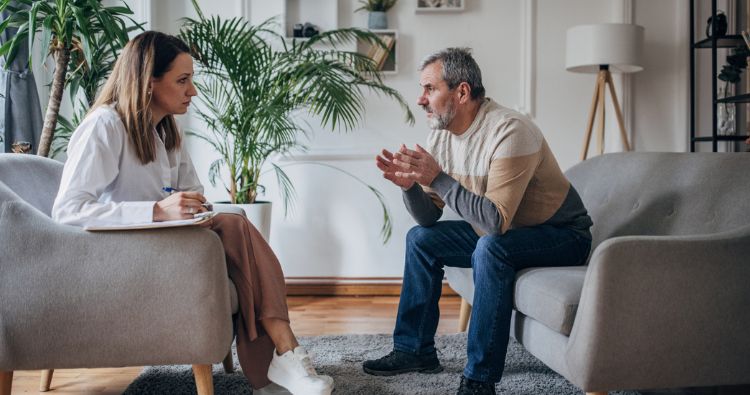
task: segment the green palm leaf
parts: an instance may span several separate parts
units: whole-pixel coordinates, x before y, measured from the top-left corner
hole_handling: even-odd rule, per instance
[[[41,62],[50,56],[55,58],[56,67],[60,70],[53,81],[45,117],[45,123],[38,154],[46,156],[52,144],[55,148],[53,152],[59,152],[61,147],[65,147],[66,136],[61,136],[61,140],[55,142],[54,137],[57,129],[58,113],[65,86],[72,83],[71,100],[75,97],[79,89],[83,90],[89,105],[103,79],[110,71],[109,66],[128,40],[128,34],[133,28],[124,21],[130,20],[137,27],[141,27],[129,17],[134,13],[124,2],[122,6],[106,7],[98,0],[0,0],[0,10],[10,11],[10,17],[0,25],[0,34],[8,28],[17,28],[13,38],[0,47],[0,56],[4,56],[6,69],[13,62],[23,41],[27,39],[29,48],[29,63],[35,60]],[[32,50],[37,34],[41,34],[40,54],[36,60]],[[74,125],[75,116],[73,122],[68,122],[59,129],[64,132]],[[100,52],[109,51],[106,55]],[[12,5],[12,1],[19,5]]]
[[[254,26],[242,18],[224,18],[204,15],[194,0],[198,18],[185,18],[179,36],[189,45],[198,65],[195,82],[200,94],[196,114],[205,122],[208,130],[197,134],[217,150],[222,158],[221,163],[228,171],[232,202],[252,203],[263,188],[259,181],[262,169],[270,157],[303,148],[299,142],[310,129],[294,115],[302,110],[316,117],[323,126],[332,130],[349,131],[355,128],[364,115],[366,91],[394,99],[403,109],[406,121],[413,124],[414,117],[402,96],[395,90],[385,85],[373,61],[362,54],[338,49],[342,44],[359,40],[375,45],[385,46],[378,36],[366,30],[350,28],[327,31],[305,41],[287,41],[273,30],[277,23],[273,18]],[[294,192],[291,181],[278,165],[271,163],[281,189],[285,212],[291,208]],[[389,239],[391,225],[388,210],[382,195],[374,188],[367,186],[378,198],[384,211],[383,239]],[[216,161],[211,168],[210,174],[218,175]],[[317,49],[325,44],[330,49]]]

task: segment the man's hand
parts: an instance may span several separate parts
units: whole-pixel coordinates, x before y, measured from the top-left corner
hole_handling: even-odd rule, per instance
[[[154,206],[153,213],[153,220],[157,222],[170,220],[189,219],[193,218],[196,213],[208,211],[202,204],[206,202],[206,198],[201,194],[197,192],[177,192],[162,200],[157,202]]]
[[[383,149],[382,154],[376,157],[376,165],[383,173],[383,177],[389,180],[398,186],[405,190],[410,189],[415,183],[413,180],[396,176],[396,172],[401,169],[393,163],[394,155],[387,150]]]
[[[430,154],[417,143],[416,150],[411,150],[402,145],[400,151],[394,154],[393,164],[397,166],[400,170],[395,172],[396,177],[415,181],[423,186],[429,186],[442,170],[440,166],[431,154]]]

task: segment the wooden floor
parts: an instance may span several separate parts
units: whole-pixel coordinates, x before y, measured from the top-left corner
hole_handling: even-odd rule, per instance
[[[359,297],[345,296],[329,297],[317,296],[311,297],[293,296],[288,299],[293,330],[297,336],[309,336],[329,334],[361,334],[392,333],[398,305],[398,297]],[[54,374],[50,395],[91,394],[121,394],[124,390],[141,371],[141,367],[123,368],[56,370]],[[440,304],[441,318],[438,333],[454,333],[457,327],[460,297],[443,297]],[[38,393],[40,371],[19,371],[14,373],[12,394]]]

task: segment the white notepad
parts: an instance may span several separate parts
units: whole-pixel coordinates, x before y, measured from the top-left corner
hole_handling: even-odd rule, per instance
[[[162,228],[179,227],[197,225],[203,224],[215,216],[216,212],[210,211],[212,212],[207,212],[195,214],[194,218],[183,220],[176,220],[156,222],[137,223],[127,224],[112,224],[92,225],[84,226],[83,230],[90,231],[107,231],[128,230],[149,229]]]

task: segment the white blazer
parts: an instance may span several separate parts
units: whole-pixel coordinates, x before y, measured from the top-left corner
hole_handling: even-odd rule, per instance
[[[156,131],[156,157],[154,161],[145,165],[140,161],[117,112],[110,106],[102,106],[87,116],[72,135],[68,147],[68,158],[63,171],[60,187],[52,209],[52,218],[61,223],[81,226],[90,225],[140,223],[153,221],[153,205],[170,194],[162,189],[168,187],[183,191],[204,192],[191,160],[185,148],[184,140],[179,149],[168,152]]]

